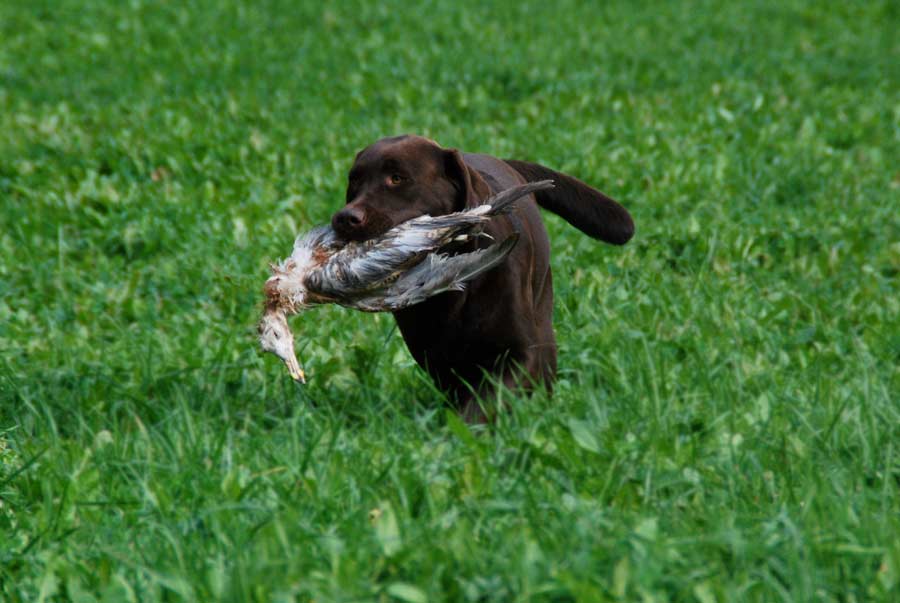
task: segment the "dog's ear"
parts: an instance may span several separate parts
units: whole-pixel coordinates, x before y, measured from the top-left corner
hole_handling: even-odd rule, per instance
[[[454,211],[459,211],[477,206],[490,195],[490,189],[479,173],[465,164],[459,151],[455,149],[444,149],[444,170],[447,177],[457,189],[458,195]]]

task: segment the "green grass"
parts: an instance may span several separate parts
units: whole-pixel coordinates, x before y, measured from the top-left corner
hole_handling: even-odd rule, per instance
[[[900,596],[900,246],[900,13],[897,2],[515,2],[505,3],[306,2],[115,2],[6,0],[0,14],[0,601],[698,601],[896,601]],[[637,237],[623,249],[600,245],[548,214],[553,245],[560,379],[554,396],[515,400],[490,433],[474,434],[446,410],[406,350],[390,319],[326,307],[294,322],[312,384],[298,390],[274,357],[260,357],[253,337],[267,261],[288,253],[294,234],[324,220],[341,204],[346,173],[355,152],[376,138],[402,132],[423,133],[448,146],[541,162],[583,178],[624,202],[636,218]]]

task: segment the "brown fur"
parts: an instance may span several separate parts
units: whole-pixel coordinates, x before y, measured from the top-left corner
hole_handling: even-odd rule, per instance
[[[537,206],[551,210],[587,234],[613,244],[625,244],[633,235],[634,225],[628,212],[614,200],[576,179],[536,164],[444,149],[432,141],[415,135],[381,139],[359,153],[350,172],[345,208],[335,214],[331,223],[340,236],[359,241],[380,235],[395,225],[420,215],[440,215],[475,206],[494,193],[514,185],[544,179],[554,179],[556,187],[521,199],[512,215],[496,217],[485,230],[498,242],[518,231],[520,241],[502,264],[471,281],[465,291],[444,293],[415,306],[393,313],[410,353],[471,422],[487,419],[478,400],[490,397],[493,379],[507,386],[530,389],[540,382],[550,390],[556,371],[556,346],[552,322],[552,278],[549,261],[550,244]],[[485,239],[461,245],[460,252],[491,244],[491,240]]]

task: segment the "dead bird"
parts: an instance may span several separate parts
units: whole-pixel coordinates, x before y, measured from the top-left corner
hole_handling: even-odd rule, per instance
[[[479,229],[495,216],[511,211],[516,200],[533,192],[554,187],[551,179],[511,187],[487,199],[484,204],[468,210],[440,216],[421,216],[402,223],[378,237],[364,241],[349,242],[340,238],[330,226],[319,227],[297,238],[291,256],[280,263],[271,265],[272,274],[264,286],[266,301],[265,310],[258,327],[260,345],[264,351],[273,353],[284,361],[293,379],[305,384],[305,374],[296,357],[293,335],[286,318],[314,305],[332,303],[368,312],[395,311],[415,304],[443,292],[463,289],[467,281],[492,268],[504,259],[516,244],[519,234],[514,234],[503,241],[475,251],[453,255],[440,252],[446,247],[485,235]]]

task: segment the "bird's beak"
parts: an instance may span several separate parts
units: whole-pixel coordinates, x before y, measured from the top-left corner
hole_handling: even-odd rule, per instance
[[[305,374],[299,363],[294,355],[290,355],[285,361],[290,374],[291,378],[302,384],[306,384]]]

